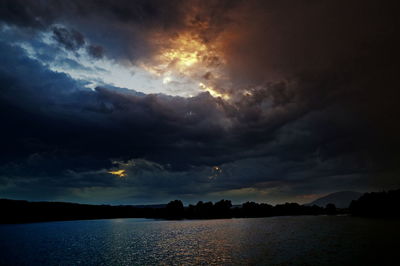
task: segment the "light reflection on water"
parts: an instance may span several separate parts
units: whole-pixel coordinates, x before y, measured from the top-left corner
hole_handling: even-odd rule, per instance
[[[124,219],[57,222],[13,225],[0,225],[0,265],[182,265],[353,265],[392,265],[395,249],[400,246],[399,222],[395,220],[378,220],[347,217],[311,216],[302,216],[298,217],[280,217],[245,219],[199,220],[169,221],[138,219]]]

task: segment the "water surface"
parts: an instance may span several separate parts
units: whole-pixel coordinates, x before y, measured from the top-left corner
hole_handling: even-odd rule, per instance
[[[0,265],[191,265],[310,265],[399,265],[395,255],[400,246],[400,225],[398,220],[367,219],[342,216],[299,216],[297,217],[279,217],[244,219],[198,220],[168,221],[138,219],[120,219],[55,222],[9,225],[0,225]]]

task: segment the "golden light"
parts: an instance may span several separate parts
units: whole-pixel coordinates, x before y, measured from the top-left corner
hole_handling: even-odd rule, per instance
[[[113,175],[115,175],[121,178],[125,177],[127,176],[126,171],[127,170],[122,169],[120,170],[113,171],[109,171],[107,172]]]
[[[212,175],[208,177],[210,180],[215,179],[222,173],[222,168],[218,166],[213,166],[211,169],[212,174],[210,174]]]
[[[175,64],[179,70],[184,72],[186,69],[201,61],[201,57],[205,55],[207,51],[206,45],[201,42],[196,38],[189,33],[183,33],[178,36],[178,38],[171,40],[170,44],[171,48],[165,50],[161,55],[162,59],[163,59],[169,64]]]
[[[211,87],[206,85],[202,83],[199,83],[199,85],[202,89],[203,90],[209,92],[211,96],[215,97],[219,97],[225,100],[229,100],[230,98],[231,97],[227,94],[221,93],[217,91]]]
[[[179,84],[177,85],[187,84],[190,91],[208,91],[214,97],[227,100],[231,98],[228,94],[220,92],[210,85],[215,83],[216,80],[220,81],[223,80],[224,76],[221,70],[225,62],[219,52],[215,43],[204,41],[196,31],[184,31],[172,36],[167,36],[160,32],[156,33],[150,38],[157,49],[157,53],[150,57],[140,63],[141,67],[150,73],[159,78],[162,84],[166,85],[175,82],[169,86]]]
[[[217,166],[213,166],[212,170],[213,168],[213,171],[218,171],[218,172],[223,170],[221,168]]]
[[[153,35],[152,40],[155,46],[160,48],[157,54],[149,60],[141,63],[142,67],[149,72],[158,76],[165,76],[164,78],[171,75],[180,75],[191,76],[192,72],[198,70],[204,58],[205,58],[211,54],[207,46],[194,34],[190,32],[183,32],[172,38],[167,38],[163,35],[159,33]]]

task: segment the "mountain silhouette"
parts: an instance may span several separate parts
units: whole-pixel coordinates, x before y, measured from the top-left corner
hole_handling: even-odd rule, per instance
[[[352,200],[357,200],[362,194],[362,193],[351,191],[344,191],[340,192],[337,192],[327,195],[305,205],[316,205],[321,207],[325,207],[326,205],[331,203],[335,205],[338,208],[348,208]]]

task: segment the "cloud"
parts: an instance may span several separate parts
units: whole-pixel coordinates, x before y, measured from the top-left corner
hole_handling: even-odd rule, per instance
[[[273,200],[296,198],[304,194],[326,193],[330,190],[384,188],[398,183],[399,144],[397,70],[393,7],[390,2],[380,3],[373,1],[339,3],[327,1],[181,1],[67,1],[2,1],[0,11],[4,40],[0,44],[0,116],[3,127],[1,142],[4,151],[0,154],[1,184],[6,184],[8,195],[24,195],[19,189],[28,183],[34,198],[39,196],[36,190],[54,190],[52,197],[89,199],[88,195],[101,197],[103,188],[105,198],[141,202],[154,195],[154,201],[181,197],[191,200],[219,195],[237,195],[237,199],[245,199],[246,195]],[[203,83],[213,92],[229,96],[229,100],[220,99],[205,92],[185,98],[163,94],[146,94],[100,82],[88,88],[89,74],[74,77],[48,69],[51,63],[83,73],[99,71],[101,60],[109,60],[123,67],[146,67],[159,73],[175,73]],[[174,80],[171,74],[170,85],[176,90],[187,90],[188,79]],[[126,170],[127,178],[120,181],[106,172],[120,169]],[[77,59],[89,56],[94,68],[89,68]],[[186,56],[188,52],[197,53],[195,58]],[[182,53],[185,60],[176,57],[177,52]],[[77,54],[76,58],[67,57],[72,52]],[[22,45],[31,39],[31,45]],[[58,41],[54,47],[49,41]]]
[[[87,50],[90,55],[95,58],[99,58],[99,59],[103,57],[104,55],[104,48],[102,46],[96,45],[91,45],[87,47]]]
[[[82,47],[85,43],[84,36],[80,33],[77,31],[73,30],[69,30],[65,28],[61,27],[54,27],[53,30],[53,35],[54,39],[64,46],[66,49],[71,50],[76,50]]]

